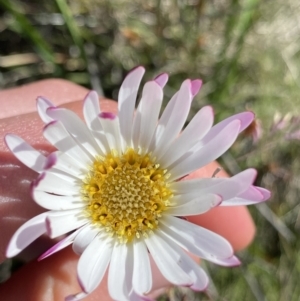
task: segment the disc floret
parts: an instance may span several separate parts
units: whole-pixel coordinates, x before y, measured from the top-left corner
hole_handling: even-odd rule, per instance
[[[139,238],[142,236],[147,237],[153,230],[157,228],[162,212],[166,210],[170,203],[169,200],[173,195],[167,184],[167,171],[159,168],[159,164],[155,164],[149,154],[144,155],[138,154],[134,149],[128,149],[123,155],[119,156],[115,153],[111,152],[103,158],[99,158],[95,160],[87,177],[84,182],[82,191],[83,196],[87,203],[86,211],[94,224],[105,227],[113,236],[116,235],[121,242],[130,242],[134,237]]]

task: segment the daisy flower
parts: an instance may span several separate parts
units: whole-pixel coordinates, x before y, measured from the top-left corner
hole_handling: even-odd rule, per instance
[[[108,289],[112,299],[121,301],[145,299],[152,286],[150,255],[164,277],[175,285],[188,286],[195,290],[204,290],[208,284],[208,278],[203,269],[187,255],[187,251],[222,266],[234,266],[239,264],[228,241],[219,235],[187,221],[181,217],[201,214],[216,206],[229,206],[254,204],[268,199],[270,194],[267,190],[252,185],[256,175],[255,169],[248,169],[230,178],[205,178],[188,180],[184,177],[221,156],[234,143],[238,134],[253,121],[253,113],[245,112],[232,116],[213,126],[213,109],[209,106],[203,107],[180,134],[188,115],[193,97],[197,94],[202,84],[201,80],[185,80],[179,90],[172,98],[159,118],[163,95],[163,88],[168,79],[167,74],[162,74],[144,85],[139,103],[135,113],[135,104],[140,83],[145,71],[143,67],[137,67],[125,79],[119,91],[117,115],[100,110],[97,92],[92,91],[86,96],[83,106],[85,123],[73,112],[63,108],[57,108],[47,99],[39,97],[37,101],[37,110],[45,125],[43,135],[57,150],[46,157],[17,136],[10,134],[6,135],[5,140],[8,147],[19,160],[40,174],[31,186],[32,197],[37,204],[49,210],[29,220],[18,229],[12,238],[7,249],[7,257],[15,256],[43,233],[53,238],[68,234],[64,238],[42,255],[40,260],[72,244],[73,250],[80,255],[77,271],[82,292],[68,296],[65,300],[81,300],[97,287],[108,269]]]

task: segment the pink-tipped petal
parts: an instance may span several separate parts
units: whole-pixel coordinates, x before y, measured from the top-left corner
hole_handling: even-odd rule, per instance
[[[118,114],[120,122],[120,128],[123,141],[123,149],[127,146],[131,146],[132,124],[135,106],[137,95],[141,80],[146,70],[140,66],[131,71],[126,77],[123,82],[120,88],[118,98],[118,104],[119,114]]]
[[[115,120],[114,119],[118,117],[113,113],[109,112],[101,112],[98,116],[103,119]]]
[[[233,248],[227,240],[221,236],[211,231],[179,218],[169,215],[165,215],[161,222],[168,228],[178,235],[189,241],[193,245],[193,249],[190,249],[191,252],[201,257],[206,253],[211,254],[219,258],[228,258],[233,256]],[[201,253],[195,250],[195,248],[201,251]]]
[[[45,252],[40,256],[39,255],[38,261],[40,261],[63,249],[71,244],[72,244],[73,241],[79,230],[74,232],[60,241]]]
[[[249,190],[256,177],[257,173],[255,169],[248,169],[230,178],[223,178],[218,182],[213,185],[215,181],[211,181],[210,186],[209,184],[205,187],[201,187],[201,183],[198,187],[193,188],[188,191],[186,190],[193,185],[189,185],[188,181],[182,181],[182,184],[188,184],[186,185],[181,185],[182,189],[177,192],[180,193],[184,193],[182,197],[186,198],[190,197],[191,198],[197,197],[199,195],[203,195],[211,193],[214,194],[219,194],[223,199],[222,203],[229,199],[236,197]],[[178,199],[183,199],[179,194]],[[202,179],[199,179],[200,184]],[[196,180],[194,183],[197,184]],[[179,187],[179,185],[176,186]]]
[[[211,140],[196,152],[188,156],[181,160],[179,159],[177,163],[169,171],[171,175],[169,181],[175,180],[180,178],[208,164],[216,159],[228,150],[235,141],[239,132],[241,122],[239,120],[235,120],[231,122],[224,128]]]
[[[49,100],[44,97],[41,96],[37,98],[37,104],[36,102],[37,108],[37,112],[38,110],[39,115],[43,122],[47,124],[53,120],[47,113],[47,109],[51,107],[55,107]]]
[[[193,97],[197,95],[202,85],[202,80],[198,79],[194,80],[192,80],[191,83],[191,92]]]
[[[99,118],[98,118],[101,111],[101,109],[99,103],[99,99],[98,95],[96,91],[90,91],[86,97],[84,101],[83,110],[85,120],[88,127],[91,132],[91,133],[102,152],[102,153],[99,154],[104,154],[108,152],[109,150],[104,132],[101,124]]]
[[[51,168],[55,165],[57,161],[57,157],[55,153],[51,153],[50,156],[49,154],[47,158],[46,156],[46,163],[44,167],[44,170],[47,170]]]
[[[187,180],[180,181],[176,182],[171,185],[172,188],[176,194],[172,201],[178,200],[179,203],[184,203],[190,199],[197,197],[201,195],[212,193],[221,195],[223,199],[223,202],[228,199],[238,196],[249,189],[254,181],[257,173],[255,169],[248,169],[230,178],[207,178]]]
[[[171,247],[169,243],[157,233],[159,232],[157,230],[154,235],[152,235],[145,239],[148,249],[157,266],[164,277],[173,284],[183,286],[189,286],[193,284],[193,281],[190,276],[186,273],[185,268],[185,260],[182,260],[181,252],[176,248]]]
[[[25,165],[31,169],[39,173],[43,171],[44,167],[46,164],[46,157],[44,156],[27,143],[21,138],[15,135],[11,134],[7,134],[5,137],[5,141],[7,146],[14,155],[17,158]]]
[[[255,116],[253,112],[247,111],[248,112],[243,112],[232,116],[220,122],[214,126],[212,128],[208,133],[203,139],[201,142],[201,145],[204,145],[214,138],[214,137],[218,135],[218,133],[224,129],[227,125],[231,123],[235,120],[239,120],[240,124],[239,133],[249,126],[254,119]]]
[[[55,164],[48,170],[47,171],[59,172],[59,171],[71,176],[79,179],[83,179],[84,178],[86,174],[88,169],[87,168],[83,168],[79,165],[78,165],[76,161],[66,154],[62,152],[58,151],[51,153],[52,154],[50,155],[55,157]]]
[[[150,144],[152,149],[154,157],[161,157],[168,149],[173,141],[179,134],[185,122],[189,112],[192,99],[191,88],[191,80],[187,80],[182,83],[180,90],[177,93],[175,98],[171,99],[169,107],[165,110],[160,119],[157,126],[156,132],[153,138],[154,142]]]
[[[240,262],[237,257],[234,256],[231,249],[228,250],[231,257],[220,258],[216,256],[216,252],[211,250],[205,249],[205,247],[200,244],[195,244],[193,236],[184,231],[173,226],[169,226],[167,218],[161,221],[160,228],[163,234],[168,236],[171,240],[175,242],[185,250],[201,258],[220,265],[229,267],[238,266]],[[195,290],[204,290],[205,286],[202,281],[198,284],[198,277],[196,277],[196,285],[194,284],[191,288]],[[200,287],[198,286],[200,283]],[[228,244],[228,242],[225,243]]]
[[[268,190],[264,188],[255,186],[256,190],[258,190],[263,196],[263,201],[264,201],[268,200],[271,196],[271,192]]]
[[[184,271],[188,274],[192,281],[192,283],[190,286],[193,290],[198,291],[202,291],[206,289],[208,285],[209,280],[208,277],[202,268],[183,251],[178,245],[163,232],[159,231],[158,235],[174,250],[180,255],[180,260],[182,263],[182,267]]]
[[[241,265],[241,261],[235,256],[230,257],[228,258],[222,259],[212,256],[209,254],[207,254],[207,255],[204,259],[214,263],[221,266],[228,267],[236,267]]]
[[[157,157],[157,159],[164,168],[168,168],[172,164],[179,158],[188,152],[198,141],[204,137],[211,128],[213,124],[214,116],[212,108],[213,107],[207,106],[201,109],[194,117],[177,139],[172,143],[166,153],[161,157]]]
[[[133,130],[133,134],[132,139],[135,149],[142,149],[143,152],[147,152],[156,127],[159,114],[163,97],[163,92],[161,87],[154,81],[151,81],[146,83],[143,89],[143,94],[136,112],[134,119]]]
[[[97,120],[97,117],[100,112],[99,97],[96,91],[90,91],[87,95],[84,100],[83,106],[83,110],[84,118],[89,129],[94,129],[93,127],[93,123],[96,118]]]
[[[77,162],[77,164],[84,168],[92,164],[92,156],[81,147],[70,134],[62,123],[58,121],[53,121],[45,126],[43,133],[44,137],[54,146],[63,153],[65,153]]]
[[[72,111],[62,108],[49,108],[46,113],[52,118],[61,122],[70,134],[76,141],[79,145],[85,149],[90,155],[94,157],[98,155],[100,150],[96,142],[91,133],[87,127],[81,119]]]
[[[235,197],[230,199],[228,199],[223,202],[222,202],[221,206],[233,206],[250,205],[257,204],[261,202],[266,201],[270,195],[269,191],[259,187],[254,186],[250,186],[247,190]]]
[[[30,244],[40,236],[46,232],[46,225],[45,221],[48,213],[46,212],[36,216],[25,223],[16,231],[10,241],[6,251],[6,257],[10,258],[15,256],[23,250]]]
[[[161,74],[156,77],[155,77],[154,81],[162,88],[164,88],[164,86],[165,86],[167,82],[169,77],[167,73],[163,73]]]
[[[118,154],[121,154],[122,150],[121,136],[119,120],[118,116],[112,113],[107,112],[103,112],[99,114],[99,119],[100,121],[106,137],[110,150],[114,150],[118,152]]]

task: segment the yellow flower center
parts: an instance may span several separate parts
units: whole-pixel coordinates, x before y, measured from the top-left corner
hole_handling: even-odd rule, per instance
[[[82,191],[84,199],[87,203],[86,212],[94,224],[105,227],[112,235],[116,235],[121,242],[129,242],[135,237],[139,238],[142,236],[147,237],[158,225],[158,221],[162,213],[169,205],[169,200],[172,196],[172,192],[168,187],[166,170],[160,169],[158,164],[153,163],[149,155],[140,155],[132,149],[128,149],[122,156],[118,156],[112,152],[108,154],[105,158],[97,159],[94,162],[90,172],[84,182]]]

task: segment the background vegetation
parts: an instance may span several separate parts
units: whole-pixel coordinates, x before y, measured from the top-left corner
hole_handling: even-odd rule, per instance
[[[144,65],[147,69],[146,80],[164,71],[172,75],[165,91],[167,101],[185,78],[202,78],[205,84],[193,104],[193,113],[206,104],[214,105],[217,120],[246,109],[255,111],[257,120],[221,160],[223,165],[231,174],[250,166],[257,168],[260,176],[256,184],[270,189],[274,194],[269,203],[250,208],[258,228],[255,241],[250,248],[238,254],[244,264],[240,268],[230,269],[202,263],[213,279],[207,293],[194,293],[186,289],[172,289],[162,300],[176,300],[291,301],[300,300],[300,233],[299,199],[300,163],[299,153],[300,145],[299,85],[300,65],[300,3],[295,0],[221,0],[217,1],[193,0],[135,0],[71,0],[28,0],[23,2],[15,0],[0,0],[0,88],[6,88],[50,77],[61,77],[96,90],[101,94],[116,99],[119,85],[127,72],[136,65]],[[2,267],[2,275],[10,270],[7,261]]]

